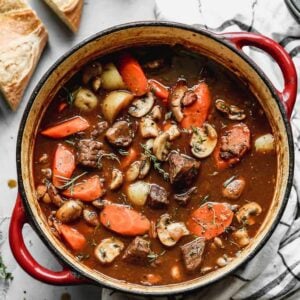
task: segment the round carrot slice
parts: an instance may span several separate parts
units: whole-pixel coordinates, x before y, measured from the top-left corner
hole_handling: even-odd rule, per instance
[[[208,202],[203,205],[194,211],[189,218],[187,222],[187,225],[190,232],[200,237],[203,237],[208,240],[213,238],[219,235],[224,232],[226,228],[230,226],[233,218],[233,213],[230,208],[230,206],[226,203],[220,203]]]

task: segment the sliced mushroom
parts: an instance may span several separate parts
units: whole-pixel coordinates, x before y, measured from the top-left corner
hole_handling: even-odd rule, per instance
[[[246,228],[242,227],[244,228],[239,229],[231,234],[234,239],[239,245],[239,246],[243,247],[247,246],[250,242],[250,239],[247,231]]]
[[[72,200],[70,200],[66,202],[57,210],[56,214],[56,218],[61,221],[61,222],[66,223],[73,221],[77,219],[81,216],[82,212],[82,206],[78,201]]]
[[[182,98],[183,98],[185,93],[188,89],[186,83],[186,81],[182,79],[178,80],[175,86],[171,88],[170,97],[171,110],[175,118],[178,122],[181,122],[184,116],[183,115],[181,108],[181,104]]]
[[[153,119],[154,120],[160,120],[162,117],[162,110],[160,106],[159,105],[155,105],[152,109],[150,113],[149,112],[149,117]]]
[[[84,111],[90,111],[94,109],[97,106],[98,102],[97,96],[90,90],[85,88],[80,88],[78,92],[76,94],[74,102],[74,106],[75,106],[81,110]]]
[[[102,66],[100,62],[94,62],[84,67],[83,71],[82,80],[83,84],[86,85],[93,79],[100,76],[102,73]]]
[[[129,167],[127,170],[125,175],[126,181],[131,182],[132,182],[137,179],[139,175],[142,162],[140,161],[134,161]]]
[[[121,187],[121,186],[123,182],[123,173],[119,170],[115,168],[112,171],[112,177],[111,181],[110,186],[109,186],[111,190],[115,190]]]
[[[113,63],[109,63],[103,66],[103,72],[101,76],[102,86],[104,89],[109,90],[113,90],[124,89],[127,87],[126,86],[119,72],[116,67]]]
[[[169,151],[169,141],[170,137],[169,133],[165,132],[163,132],[157,136],[154,141],[153,146],[153,153],[157,158],[158,160],[162,161],[166,161]]]
[[[246,183],[244,178],[240,177],[231,181],[227,184],[225,185],[224,183],[224,186],[222,190],[222,195],[227,198],[230,199],[238,199],[241,195],[245,187]]]
[[[140,171],[138,177],[140,179],[141,179],[145,178],[148,174],[151,168],[151,162],[149,158],[144,155],[142,155],[141,160]]]
[[[148,117],[145,117],[141,119],[139,129],[140,127],[140,132],[142,137],[144,138],[148,138],[157,137],[159,133],[159,128],[156,123],[153,119]]]
[[[138,118],[140,118],[144,116],[148,113],[149,113],[152,108],[154,104],[154,97],[152,93],[150,91],[147,95],[141,98],[134,100],[128,110],[128,113],[132,116]]]
[[[191,90],[187,90],[189,91],[186,91],[181,101],[182,105],[184,106],[188,106],[192,104],[197,100],[197,96],[195,92]]]
[[[36,195],[38,200],[42,199],[46,193],[47,192],[47,188],[46,185],[38,185],[36,189]]]
[[[157,232],[160,242],[164,245],[168,247],[172,247],[173,246],[179,241],[182,236],[185,236],[190,234],[188,230],[183,222],[172,222],[171,219],[170,215],[166,213],[166,214],[161,215],[157,223]]]
[[[236,120],[240,121],[245,119],[246,118],[246,114],[245,114],[243,109],[241,109],[237,106],[228,104],[228,103],[221,99],[217,99],[219,100],[216,100],[215,105],[218,110],[223,113],[231,120]]]
[[[134,98],[133,94],[130,93],[126,91],[112,91],[104,98],[102,106],[102,111],[105,118],[107,120],[110,122],[113,122],[121,110],[128,106]]]
[[[150,192],[150,184],[146,182],[142,181],[138,181],[134,183],[133,183],[128,186],[127,191],[128,198],[130,201],[132,203],[139,206],[143,206],[146,202],[149,194]]]
[[[153,149],[154,139],[148,139],[145,144],[145,145],[148,150],[152,150]]]
[[[60,195],[57,190],[55,186],[51,183],[49,184],[48,185],[48,193],[52,203],[58,207],[61,207],[65,202]]]
[[[198,158],[204,158],[208,156],[212,153],[216,146],[217,142],[217,133],[215,129],[208,123],[204,123],[202,127],[198,128],[194,128],[190,143],[192,154]]]
[[[85,208],[83,211],[83,217],[84,219],[89,225],[94,226],[98,226],[100,224],[99,217],[97,213],[94,209],[90,208]]]
[[[165,132],[167,132],[169,135],[169,140],[172,141],[179,137],[181,134],[181,133],[177,125],[174,124],[170,126]]]
[[[266,134],[259,137],[255,140],[255,148],[256,152],[263,153],[263,154],[268,153],[274,150],[275,146],[274,142],[274,138],[272,134]]]
[[[100,210],[102,210],[106,204],[110,204],[112,203],[108,200],[101,199],[97,199],[93,201],[92,202],[91,204],[96,208]]]
[[[102,240],[98,246],[95,249],[94,253],[97,259],[103,264],[108,264],[112,262],[116,257],[120,255],[121,251],[125,248],[123,242],[113,237],[110,238],[107,238]]]
[[[251,202],[244,205],[240,208],[236,214],[236,217],[239,223],[244,224],[251,225],[255,224],[254,216],[258,216],[262,211],[262,209],[260,205],[258,203],[254,202]]]

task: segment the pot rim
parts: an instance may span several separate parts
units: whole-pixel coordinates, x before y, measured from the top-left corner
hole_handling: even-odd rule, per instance
[[[91,280],[91,284],[100,285],[115,290],[131,294],[160,296],[167,295],[183,294],[191,292],[217,282],[229,275],[248,262],[259,252],[269,239],[277,226],[282,216],[290,194],[293,180],[294,168],[294,148],[292,132],[290,124],[283,105],[277,93],[277,91],[270,80],[255,62],[242,51],[238,49],[220,34],[214,33],[198,27],[177,22],[163,21],[136,21],[117,25],[98,32],[90,36],[77,44],[56,60],[41,78],[31,94],[23,114],[19,127],[16,148],[16,160],[19,192],[21,193],[22,199],[26,213],[30,216],[30,223],[34,224],[34,229],[45,244],[58,259],[61,260],[82,276]],[[243,261],[230,269],[211,279],[205,284],[201,284],[185,282],[185,286],[173,290],[162,292],[158,290],[154,291],[145,290],[145,291],[129,289],[107,281],[103,282],[96,281],[90,274],[80,269],[80,267],[68,261],[62,253],[57,250],[40,227],[32,212],[27,198],[22,179],[21,152],[23,135],[27,119],[36,96],[52,72],[67,58],[79,49],[94,40],[116,32],[122,30],[130,29],[136,27],[163,27],[176,28],[190,31],[205,36],[214,40],[226,47],[238,55],[252,67],[268,88],[279,109],[283,121],[287,136],[288,143],[289,159],[288,176],[284,194],[281,205],[275,218],[269,230]]]

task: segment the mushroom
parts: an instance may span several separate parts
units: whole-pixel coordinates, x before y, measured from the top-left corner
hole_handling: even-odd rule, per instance
[[[239,245],[239,246],[243,247],[247,246],[250,242],[250,239],[247,231],[246,228],[242,227],[244,228],[239,229],[236,231],[232,233],[232,236]]]
[[[218,110],[223,113],[231,120],[236,120],[240,121],[245,119],[246,118],[246,114],[245,114],[243,109],[241,109],[238,107],[237,106],[228,104],[228,103],[221,99],[217,99],[219,100],[216,100],[215,105],[217,109]]]
[[[94,209],[90,208],[85,208],[83,211],[83,217],[84,219],[89,225],[94,226],[98,226],[100,224],[99,217],[97,213]]]
[[[38,185],[36,189],[36,195],[38,200],[42,199],[46,193],[47,192],[47,188],[46,185]]]
[[[181,122],[184,116],[183,115],[181,108],[181,104],[182,98],[183,98],[185,93],[188,89],[186,83],[187,82],[183,79],[179,79],[181,80],[178,80],[175,86],[171,89],[170,96],[171,110],[175,118],[178,122]]]
[[[145,147],[149,150],[151,151],[153,149],[154,139],[148,139],[145,144]]]
[[[133,99],[135,97],[130,92],[124,91],[113,91],[109,93],[108,93],[104,99],[103,102],[102,107],[102,111],[105,119],[112,123],[115,119],[121,110],[128,106]]]
[[[171,247],[175,245],[180,239],[183,236],[189,235],[190,233],[183,222],[171,222],[171,218],[169,214],[165,214],[161,215],[157,223],[157,232],[160,242],[164,245],[168,247]]]
[[[250,225],[256,224],[252,216],[257,216],[262,212],[262,208],[261,207],[258,203],[254,202],[249,202],[251,203],[247,203],[240,208],[236,214],[236,217],[239,223]]]
[[[145,117],[141,119],[140,124],[140,133],[143,138],[148,138],[157,137],[159,133],[159,128],[156,123],[152,118],[148,117]]]
[[[182,105],[184,106],[188,106],[192,104],[197,100],[197,96],[195,92],[191,90],[187,90],[189,91],[186,91],[181,101]]]
[[[132,116],[138,118],[145,116],[151,109],[153,107],[154,103],[154,97],[152,93],[150,92],[143,97],[135,100],[134,100],[128,110],[128,113]]]
[[[108,264],[112,262],[116,257],[120,255],[121,251],[125,248],[123,242],[113,237],[110,238],[107,238],[102,240],[98,246],[95,249],[94,253],[97,259],[103,264]]]
[[[160,106],[159,105],[155,105],[152,109],[150,113],[149,112],[149,117],[153,119],[154,120],[160,120],[162,117],[162,111]]]
[[[225,253],[224,255],[220,257],[216,260],[216,264],[220,267],[224,267],[225,266],[230,262],[232,261],[232,258],[228,257]]]
[[[230,181],[227,185],[226,183],[225,185],[226,181],[223,185],[222,194],[225,198],[232,199],[238,199],[241,195],[245,187],[246,183],[244,179],[245,178],[240,177]]]
[[[192,154],[198,158],[204,158],[208,156],[212,153],[216,146],[217,142],[217,133],[215,129],[208,123],[204,123],[202,127],[198,128],[193,128],[193,132],[190,143]]]
[[[84,85],[87,85],[92,79],[99,78],[102,73],[102,66],[100,62],[94,62],[84,67],[83,71],[82,80],[82,81]]]
[[[132,203],[139,206],[143,206],[146,202],[149,194],[150,192],[150,184],[146,182],[142,181],[138,181],[134,183],[133,183],[128,186],[127,191],[128,198],[130,201]]]
[[[169,133],[165,132],[163,132],[157,136],[154,141],[153,146],[153,153],[157,158],[158,160],[162,161],[166,161],[169,151],[169,141],[170,137]]]
[[[177,125],[174,124],[170,126],[165,132],[167,132],[168,133],[170,137],[169,138],[170,141],[172,141],[179,137],[181,134],[181,133]]]
[[[127,181],[131,182],[137,179],[139,175],[142,162],[140,161],[134,161],[129,167],[126,172],[125,177]]]
[[[254,144],[256,152],[263,153],[263,154],[268,153],[274,150],[274,139],[273,135],[269,133],[261,136],[256,139]]]
[[[84,88],[80,88],[76,93],[74,103],[74,105],[78,108],[83,111],[90,111],[96,107],[98,102],[97,96],[91,91],[88,89]]]
[[[108,200],[101,199],[97,199],[91,202],[91,204],[96,208],[100,210],[102,210],[106,204],[110,204],[112,203]]]
[[[121,186],[123,182],[123,173],[119,170],[115,168],[112,171],[112,177],[111,181],[110,186],[109,186],[111,190],[115,190],[121,187]]]
[[[126,86],[118,70],[114,64],[112,63],[108,63],[103,66],[103,72],[101,76],[102,86],[104,89],[109,90],[113,90],[124,89],[127,87]]]
[[[144,155],[142,155],[140,169],[139,173],[138,178],[141,179],[145,178],[148,174],[151,168],[151,162],[149,158]]]
[[[72,200],[70,200],[66,202],[57,210],[56,214],[56,218],[60,220],[63,223],[67,223],[73,221],[77,219],[81,216],[82,212],[82,206],[78,201]]]

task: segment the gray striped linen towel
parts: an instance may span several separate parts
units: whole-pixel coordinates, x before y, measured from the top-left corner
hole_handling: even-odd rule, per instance
[[[210,287],[205,288],[189,296],[179,296],[175,298],[190,300],[194,299],[209,300],[224,300],[228,299],[237,300],[276,299],[300,299],[300,186],[300,93],[298,88],[298,97],[291,121],[295,145],[295,169],[294,182],[288,204],[278,225],[267,243],[252,260],[233,274]],[[295,64],[300,78],[300,26],[291,14],[283,0],[229,0],[225,1],[217,0],[187,0],[183,1],[165,0],[156,0],[156,16],[158,20],[164,20],[175,21],[202,27],[215,32],[250,31],[263,34],[277,41],[289,52]],[[247,49],[246,53],[261,67],[278,89],[282,88],[282,77],[277,65],[270,58],[260,51],[253,49]],[[105,288],[102,295],[104,300],[132,299],[133,297],[118,293],[113,293]]]

